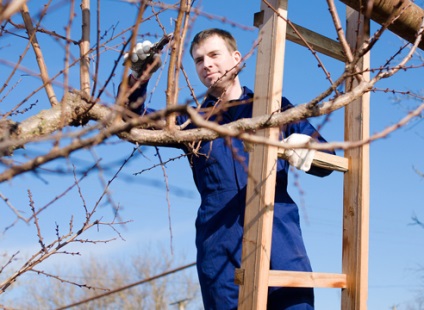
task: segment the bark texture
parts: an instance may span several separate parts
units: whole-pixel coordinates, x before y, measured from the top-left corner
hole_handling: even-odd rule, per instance
[[[418,32],[424,17],[424,10],[410,0],[374,0],[373,2],[372,9],[368,17],[379,24],[384,25],[392,20],[399,14],[401,15],[388,25],[388,29],[397,35],[411,43],[415,41]],[[366,15],[367,15],[367,4],[372,1],[358,0],[340,0],[341,2]],[[424,50],[424,41],[421,41],[419,45],[420,49]]]

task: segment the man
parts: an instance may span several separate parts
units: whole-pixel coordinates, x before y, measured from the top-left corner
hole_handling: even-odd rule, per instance
[[[229,139],[219,138],[213,141],[203,141],[195,155],[184,145],[179,146],[187,153],[192,169],[194,180],[201,197],[196,223],[197,268],[205,309],[237,309],[238,286],[234,284],[234,270],[240,267],[241,255],[241,246],[246,195],[247,173],[249,153],[245,151],[242,141],[235,138]],[[224,124],[252,116],[252,106],[253,92],[246,87],[241,86],[238,75],[239,66],[242,58],[232,34],[220,29],[207,29],[197,34],[191,43],[190,52],[194,62],[199,79],[207,87],[207,96],[201,107],[205,109],[220,106],[225,106],[216,114],[208,114],[208,120]],[[318,176],[328,175],[330,171],[309,166],[312,160],[309,151],[296,149],[288,152],[289,160],[278,160],[274,214],[271,260],[271,269],[282,270],[311,271],[311,267],[304,245],[300,229],[298,208],[287,192],[287,185],[289,162],[298,168]],[[313,309],[314,299],[312,288],[269,288],[268,309]],[[301,121],[284,126],[281,131],[281,138],[294,143],[308,141],[314,137],[317,141],[325,142],[308,121]],[[135,82],[141,75],[147,81],[150,75],[145,72],[137,72],[140,63],[148,54],[151,43],[145,42],[135,49],[132,59],[134,71],[130,79],[130,84]],[[135,102],[145,96],[147,83],[143,83],[130,97],[129,102]],[[282,103],[282,110],[293,107],[284,97]],[[149,112],[141,105],[133,110],[140,114]],[[187,116],[179,116],[176,122],[181,123],[187,120]],[[147,69],[157,70],[158,58],[155,66]],[[191,124],[187,129],[195,127]]]

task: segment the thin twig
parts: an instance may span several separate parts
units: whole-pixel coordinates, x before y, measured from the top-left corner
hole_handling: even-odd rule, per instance
[[[162,171],[165,183],[166,189],[166,198],[168,209],[168,224],[170,235],[170,244],[171,254],[173,254],[173,241],[172,243],[173,237],[172,229],[171,210],[171,206],[169,194],[170,190],[169,188],[168,177],[166,172],[166,168],[164,164],[158,148],[156,147],[155,146],[156,154],[158,157]]]

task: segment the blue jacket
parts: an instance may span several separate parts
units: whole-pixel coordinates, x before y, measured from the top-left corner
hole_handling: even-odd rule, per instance
[[[234,269],[240,267],[241,253],[241,245],[246,194],[247,174],[249,154],[245,151],[243,142],[236,138],[219,138],[212,141],[204,141],[196,154],[191,154],[184,145],[177,145],[187,153],[194,180],[201,197],[201,204],[199,208],[196,223],[197,268],[205,309],[237,309],[238,288],[234,283]],[[271,269],[284,270],[311,271],[310,263],[304,246],[300,228],[298,208],[287,192],[288,174],[289,165],[286,160],[278,160],[274,214],[271,260]],[[313,309],[313,289],[283,288],[270,288],[268,300],[268,309]],[[239,119],[252,117],[252,103],[233,106],[211,118],[221,124],[229,123]],[[326,142],[308,121],[305,120],[283,126],[281,130],[281,139],[294,133],[308,134],[321,142]],[[146,94],[146,84],[130,96],[130,101],[134,101]],[[331,171],[312,167],[308,173],[318,176],[327,176]],[[239,100],[246,101],[253,98],[253,92],[244,86],[242,95]],[[209,97],[202,104],[202,108],[211,107],[216,103],[217,98]],[[282,110],[293,107],[287,99],[282,99]],[[140,106],[136,112],[140,114],[153,112]],[[179,116],[176,121],[182,125],[188,116]],[[195,128],[192,123],[187,129]]]

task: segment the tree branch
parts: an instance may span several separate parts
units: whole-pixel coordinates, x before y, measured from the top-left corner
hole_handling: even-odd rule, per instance
[[[88,52],[90,48],[90,32],[91,26],[90,28],[91,23],[90,18],[90,0],[81,0],[82,22],[82,35],[81,40],[79,44],[80,50],[80,83],[81,91],[87,95],[91,94],[90,93],[90,78],[89,69],[90,63],[89,56]],[[97,55],[97,59],[101,55]]]
[[[49,80],[47,69],[42,52],[40,47],[36,36],[36,32],[34,29],[27,5],[25,3],[22,8],[22,17],[24,21],[28,34],[31,44],[33,48],[40,71],[40,75],[42,80],[45,85],[45,90],[50,102],[51,106],[54,106],[58,104],[57,99],[52,86]]]

